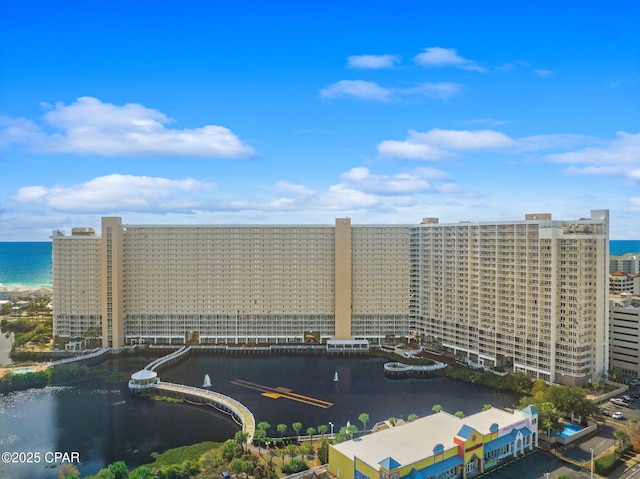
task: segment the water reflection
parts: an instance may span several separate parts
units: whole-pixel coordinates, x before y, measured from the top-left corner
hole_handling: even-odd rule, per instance
[[[383,376],[383,359],[334,358],[322,356],[270,357],[193,356],[159,374],[163,380],[201,387],[205,374],[210,374],[213,385],[211,389],[233,397],[249,407],[257,421],[268,421],[272,426],[274,435],[276,424],[290,424],[301,421],[303,430],[332,422],[338,430],[348,422],[361,426],[357,416],[364,411],[371,416],[368,426],[390,417],[405,418],[412,413],[422,416],[430,414],[433,404],[441,404],[449,413],[461,410],[468,414],[479,411],[486,402],[502,408],[518,402],[516,394],[499,392],[480,386],[442,378],[391,380]],[[25,391],[0,396],[0,444],[5,451],[79,451],[82,463],[79,469],[83,475],[95,473],[106,464],[123,459],[130,467],[151,462],[150,453],[203,441],[223,441],[233,436],[239,427],[229,418],[204,407],[174,404],[129,395],[126,387],[94,382],[78,386]],[[264,396],[260,391],[231,382],[238,379],[273,388],[285,388],[302,395],[333,403],[331,407],[325,408],[287,399]],[[0,478],[55,478],[58,470],[39,464],[29,466],[0,464]],[[106,365],[112,371],[134,371],[149,360],[141,358],[112,361]],[[340,381],[333,381],[336,371]]]

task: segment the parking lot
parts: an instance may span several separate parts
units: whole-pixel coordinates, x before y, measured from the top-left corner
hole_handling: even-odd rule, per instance
[[[604,422],[599,424],[598,433],[555,450],[570,462],[565,462],[549,452],[539,449],[523,458],[503,465],[481,477],[488,479],[528,478],[553,479],[563,474],[573,479],[585,479],[590,478],[590,471],[591,449],[593,449],[594,457],[606,452],[614,446],[616,441],[614,434],[615,430],[624,430],[631,419],[636,419],[640,422],[640,393],[637,388],[628,393],[635,400],[630,402],[625,406],[617,405],[608,401],[600,405],[602,409],[610,412],[611,416],[605,417]],[[628,479],[636,477],[640,478],[640,465],[630,467],[620,467],[608,477],[612,478]],[[623,418],[615,420],[611,417],[616,412],[622,412]],[[635,393],[639,398],[633,397]],[[539,446],[545,447],[544,443]],[[581,469],[580,465],[586,466]]]

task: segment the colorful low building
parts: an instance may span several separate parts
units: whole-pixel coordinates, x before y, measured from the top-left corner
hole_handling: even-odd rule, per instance
[[[538,444],[538,413],[532,406],[512,413],[496,408],[492,408],[461,419],[443,411],[400,426],[391,427],[382,431],[330,446],[329,453],[329,472],[341,479],[436,479],[469,478],[485,472],[503,462],[521,456]]]

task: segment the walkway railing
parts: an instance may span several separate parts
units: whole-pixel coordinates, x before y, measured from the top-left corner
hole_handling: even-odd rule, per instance
[[[238,401],[232,398],[219,393],[190,386],[160,381],[155,385],[155,389],[167,393],[176,395],[196,403],[209,405],[220,411],[230,415],[242,426],[243,431],[248,434],[248,442],[252,441],[256,426],[255,419],[253,415],[249,409]]]
[[[148,370],[153,371],[160,367],[166,363],[176,359],[189,352],[192,346],[184,346],[176,351],[160,358],[156,359],[147,365],[144,369]]]
[[[51,361],[48,365],[48,367],[56,366],[69,363],[95,358],[105,354],[109,354],[109,348],[101,348],[91,353],[55,361]]]

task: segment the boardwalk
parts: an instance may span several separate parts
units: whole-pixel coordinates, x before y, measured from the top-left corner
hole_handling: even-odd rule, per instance
[[[179,384],[164,382],[160,381],[155,385],[155,389],[163,394],[174,397],[178,397],[194,403],[209,405],[220,411],[230,415],[238,424],[242,426],[242,430],[248,434],[248,442],[251,443],[256,427],[254,416],[248,408],[234,399],[216,392]]]

